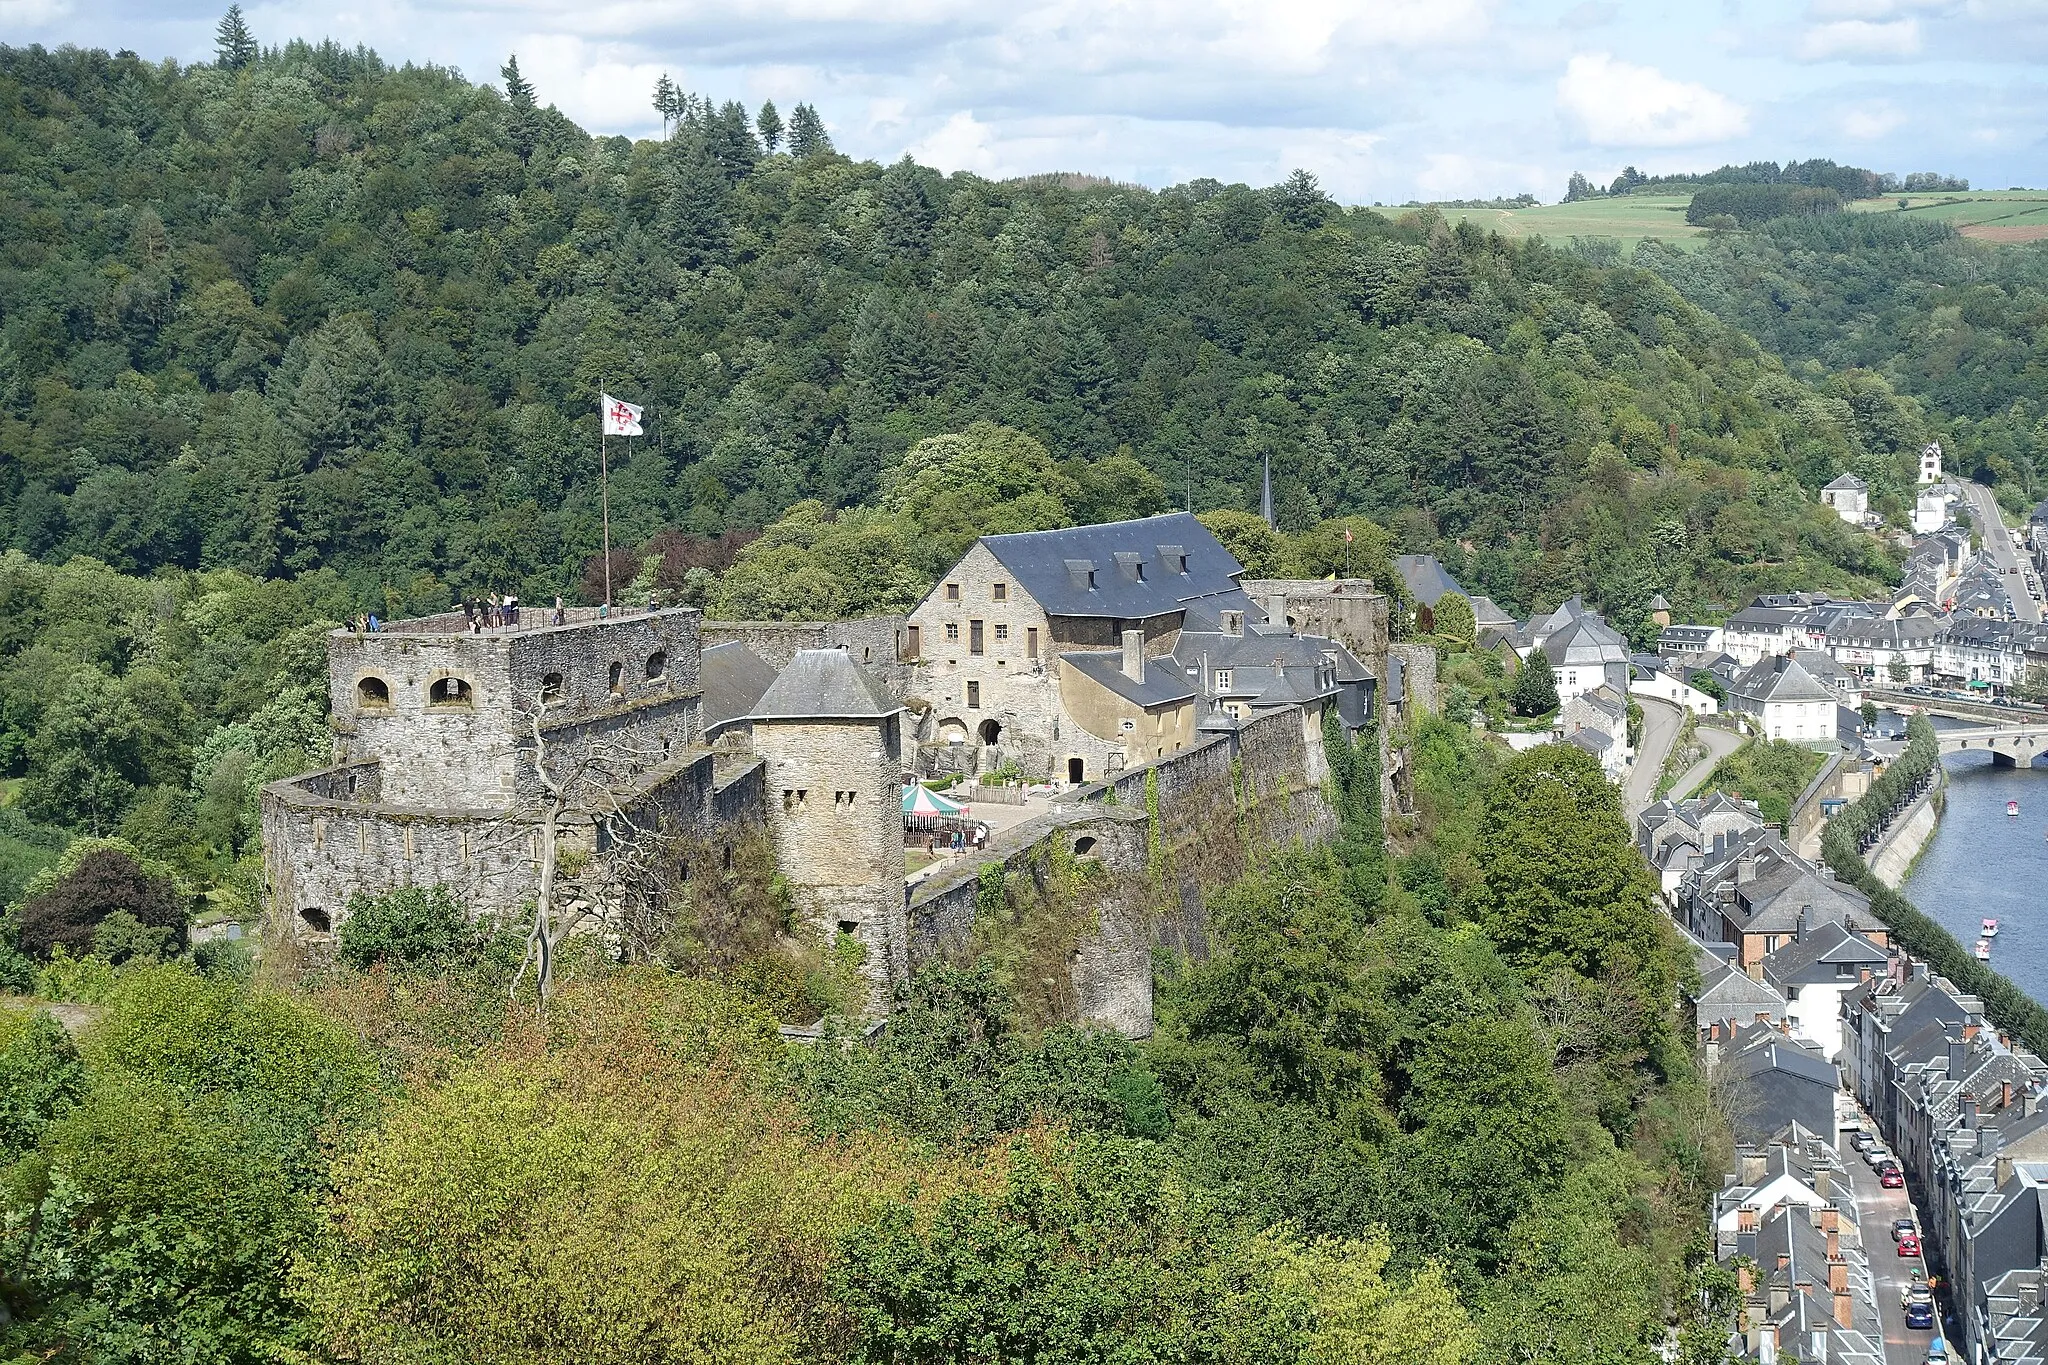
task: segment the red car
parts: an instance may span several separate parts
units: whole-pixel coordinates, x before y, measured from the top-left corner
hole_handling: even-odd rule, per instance
[[[1902,1189],[1904,1185],[1903,1174],[1898,1168],[1885,1168],[1880,1174],[1880,1184],[1883,1189]]]
[[[1897,1246],[1897,1255],[1901,1257],[1919,1257],[1921,1253],[1920,1239],[1917,1234],[1909,1233],[1901,1236]]]

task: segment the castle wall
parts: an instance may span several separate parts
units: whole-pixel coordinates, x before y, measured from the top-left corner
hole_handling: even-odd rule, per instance
[[[898,661],[902,654],[905,616],[883,616],[844,622],[810,621],[746,621],[704,620],[699,628],[704,648],[726,643],[742,643],[778,671],[788,665],[799,650],[844,647],[853,659],[878,670]]]
[[[1279,598],[1280,615],[1301,633],[1340,641],[1383,682],[1386,676],[1386,656],[1389,640],[1389,600],[1367,579],[1313,580],[1246,580],[1241,581],[1245,592],[1264,607]]]
[[[467,634],[459,629],[437,633],[414,621],[388,633],[331,633],[328,642],[331,725],[339,760],[381,758],[385,799],[395,804],[506,806],[534,791],[531,771],[521,773],[518,749],[531,743],[527,718],[544,697],[549,725],[592,722],[585,734],[630,741],[657,759],[666,738],[671,751],[695,740],[693,706],[673,704],[699,693],[697,612],[675,609],[566,626]],[[442,680],[457,680],[468,689],[460,701],[435,702],[432,689]]]
[[[1326,843],[1337,831],[1318,707],[1281,709],[1255,717],[1237,731],[1127,771],[1061,814],[1049,814],[1005,833],[1003,851],[961,861],[918,888],[909,907],[908,946],[912,968],[932,958],[964,956],[972,947],[978,913],[980,867],[995,860],[1010,874],[1033,875],[1057,843],[1099,861],[1108,876],[1087,891],[1096,925],[1075,943],[1068,971],[1078,1017],[1139,1037],[1151,1031],[1151,949],[1158,944],[1203,960],[1209,951],[1205,893],[1240,877],[1262,852],[1295,842]]]

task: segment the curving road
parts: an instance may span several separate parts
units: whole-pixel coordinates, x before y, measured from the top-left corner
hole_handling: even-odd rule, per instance
[[[1708,750],[1707,756],[1679,776],[1668,793],[1674,800],[1683,799],[1704,783],[1721,759],[1732,753],[1744,743],[1744,738],[1737,733],[1712,726],[1700,725],[1695,728],[1695,735]]]
[[[1625,814],[1632,824],[1638,814],[1654,802],[1656,785],[1683,721],[1683,709],[1675,704],[1645,695],[1633,694],[1630,698],[1640,705],[1643,715],[1643,728],[1640,743],[1623,791]]]

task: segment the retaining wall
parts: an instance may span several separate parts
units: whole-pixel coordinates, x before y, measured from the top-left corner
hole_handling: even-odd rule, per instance
[[[1885,885],[1895,890],[1901,885],[1912,864],[1936,830],[1946,787],[1945,775],[1937,766],[1938,779],[1893,822],[1876,844],[1864,854],[1865,862]]]

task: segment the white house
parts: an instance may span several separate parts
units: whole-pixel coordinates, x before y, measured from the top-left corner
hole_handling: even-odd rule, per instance
[[[1920,484],[1934,484],[1942,481],[1942,447],[1936,440],[1923,447],[1920,458],[1920,466],[1918,480]]]
[[[1630,659],[1628,641],[1575,596],[1547,616],[1531,618],[1512,639],[1517,654],[1524,659],[1540,648],[1553,666],[1560,705],[1605,684],[1624,697],[1629,687]]]
[[[1948,498],[1938,484],[1919,493],[1912,516],[1911,528],[1916,535],[1928,535],[1940,531],[1949,519]]]
[[[1832,508],[1841,520],[1852,525],[1862,525],[1868,515],[1869,502],[1867,482],[1855,475],[1845,473],[1824,487],[1820,494],[1822,502]]]
[[[1728,709],[1759,717],[1766,738],[1802,742],[1833,741],[1837,735],[1837,695],[1814,678],[1796,659],[1788,656],[1774,656],[1758,662],[1737,676],[1729,686]]]

